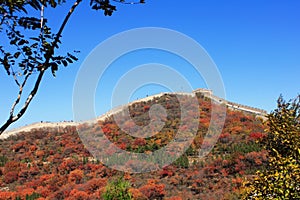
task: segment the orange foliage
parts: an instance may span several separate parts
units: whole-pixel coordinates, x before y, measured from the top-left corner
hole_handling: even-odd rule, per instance
[[[37,150],[37,146],[36,145],[32,145],[29,147],[30,151],[34,151]]]
[[[89,195],[85,192],[83,191],[79,191],[75,189],[73,189],[70,193],[68,198],[65,199],[68,200],[87,200],[89,199]]]
[[[43,197],[48,197],[51,193],[51,191],[48,187],[38,186],[36,190],[36,192],[42,196]]]
[[[139,146],[144,146],[146,144],[146,140],[143,138],[136,138],[133,143],[134,145]]]
[[[176,196],[172,197],[171,197],[166,200],[184,200],[180,197]]]
[[[68,177],[69,182],[73,182],[77,184],[78,184],[80,183],[82,179],[84,174],[82,170],[78,169],[73,170],[75,171],[70,172],[69,176]]]
[[[136,200],[140,200],[147,199],[147,198],[140,190],[133,188],[131,188],[128,190],[132,196],[132,198]]]
[[[11,171],[4,174],[4,179],[3,179],[5,183],[8,183],[6,184],[12,183],[18,180],[18,172],[14,171]]]
[[[12,148],[14,152],[18,152],[20,149],[25,148],[26,143],[27,142],[24,141],[20,142],[14,145]]]
[[[68,173],[76,168],[76,162],[72,159],[67,159],[63,161],[59,167],[60,171],[63,173],[67,172]]]
[[[34,189],[30,188],[23,188],[18,194],[19,197],[21,197],[21,199],[26,199],[27,194],[28,196],[32,195],[35,191]]]
[[[16,192],[4,191],[0,191],[0,200],[15,200],[16,196]]]
[[[0,150],[0,156],[7,157],[7,162],[0,170],[0,190],[8,186],[11,191],[0,191],[0,199],[14,199],[19,196],[29,195],[34,192],[42,196],[38,199],[100,199],[108,180],[121,173],[107,167],[95,160],[89,159],[85,160],[81,159],[93,157],[83,146],[75,127],[58,129],[46,129],[36,130],[31,133],[22,134],[18,137],[1,141]],[[240,174],[244,174],[264,166],[267,159],[267,152],[262,152],[257,146],[253,152],[241,152],[243,145],[257,144],[253,141],[264,137],[264,125],[253,116],[239,112],[228,110],[226,121],[223,131],[213,151],[205,158],[186,168],[182,168],[171,165],[155,172],[140,174],[133,174],[125,173],[124,179],[132,183],[135,188],[129,189],[134,198],[139,200],[154,199],[180,200],[185,199],[221,199],[222,195],[232,192],[236,188],[240,187],[243,179],[235,179]],[[172,140],[178,131],[180,119],[180,106],[171,95],[158,100],[167,110],[168,115],[164,120],[166,126],[151,138],[144,139],[132,137],[121,130],[111,117],[94,125],[83,124],[76,127],[85,131],[93,133],[98,136],[101,127],[109,140],[125,150],[142,150],[146,152],[151,152],[162,147]],[[187,154],[193,156],[198,155],[199,147],[210,148],[210,141],[215,140],[214,135],[208,137],[204,144],[203,139],[206,134],[210,121],[211,102],[199,97],[200,109],[199,129],[190,150]],[[145,105],[150,107],[151,103],[142,103],[130,110],[136,124],[146,124],[150,114],[143,110]],[[136,167],[146,169],[152,166],[151,162],[138,163],[133,160],[129,160],[124,167],[132,169]],[[114,154],[113,148],[102,148],[102,144],[90,145],[108,154]],[[194,120],[193,116],[197,111],[196,105],[188,105],[194,109],[189,112],[189,119]],[[124,120],[123,122],[129,129],[135,125],[132,121],[128,122]],[[181,131],[190,132],[189,124],[181,127]],[[46,162],[42,161],[36,157],[44,158]],[[173,148],[181,146],[176,144]]]
[[[37,150],[35,153],[38,158],[42,158],[45,154],[46,153],[42,150]]]
[[[147,185],[145,185],[138,189],[146,196],[146,197],[150,199],[161,198],[165,195],[165,185],[163,184],[158,184],[158,181],[153,179],[151,179],[147,181]]]

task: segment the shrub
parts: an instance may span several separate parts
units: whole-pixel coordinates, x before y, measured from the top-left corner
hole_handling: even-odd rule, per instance
[[[3,167],[6,163],[8,160],[8,158],[7,157],[2,155],[1,157],[0,155],[0,167]]]
[[[14,171],[10,171],[10,172],[5,173],[4,178],[4,182],[8,184],[11,183],[12,183],[18,180],[18,172]]]
[[[102,196],[104,199],[105,200],[131,200],[132,198],[132,196],[130,192],[129,193],[130,183],[121,178],[117,179],[108,183]]]
[[[265,199],[266,197],[269,199],[300,199],[300,164],[299,160],[300,156],[300,94],[294,101],[285,102],[281,96],[278,100],[278,108],[276,109],[268,115],[268,121],[269,131],[264,141],[264,147],[269,153],[268,166],[267,170],[259,171],[257,173],[257,177],[252,181],[245,182],[246,187],[245,190],[244,199]]]
[[[158,181],[156,180],[151,179],[149,180],[148,180],[147,184],[143,186],[139,189],[143,194],[144,195],[149,199],[163,199],[163,196],[164,198],[166,192],[165,191],[165,185],[163,184],[158,184]]]
[[[189,163],[188,158],[186,155],[183,155],[179,157],[174,163],[175,166],[183,168],[187,168],[189,167]]]

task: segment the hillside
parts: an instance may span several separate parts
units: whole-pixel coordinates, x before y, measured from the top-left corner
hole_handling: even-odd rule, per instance
[[[253,114],[264,119],[267,113],[264,109],[255,108],[244,105],[231,102],[213,95],[213,93],[211,90],[203,89],[197,89],[190,93],[182,93],[184,92],[178,93],[162,93],[146,97],[132,102],[126,105],[120,106],[113,109],[97,118],[96,120],[101,121],[105,120],[108,117],[112,115],[122,111],[122,109],[132,106],[134,104],[142,102],[147,102],[160,97],[164,95],[178,95],[189,96],[195,94],[200,94],[204,97],[208,98],[212,101],[216,102],[220,104],[222,103],[226,105],[228,109],[240,111],[250,114]],[[28,132],[33,129],[48,128],[57,128],[59,127],[64,128],[68,126],[77,126],[81,124],[88,123],[90,122],[73,122],[68,121],[60,122],[45,122],[41,121],[36,123],[17,128],[10,130],[5,131],[1,136],[0,134],[0,140],[5,139],[10,136],[22,132]]]
[[[188,121],[199,120],[199,126],[190,146],[185,153],[170,165],[156,171],[144,173],[130,173],[134,168],[139,167],[144,170],[161,167],[156,162],[147,160],[140,167],[135,161],[120,156],[107,165],[114,166],[122,164],[126,173],[109,168],[93,157],[85,147],[78,133],[90,136],[83,142],[91,148],[101,150],[104,155],[117,154],[110,148],[104,148],[106,144],[89,139],[102,138],[104,133],[108,140],[120,148],[129,152],[150,154],[168,145],[173,139],[176,143],[171,147],[184,148],[183,142],[175,140],[177,133],[181,131],[184,137],[189,137],[192,127],[186,126],[182,129],[181,120],[180,104],[175,94],[164,94],[141,100],[129,104],[129,112],[135,124],[146,127],[150,124],[151,112],[149,113],[151,106],[158,103],[166,109],[165,115],[153,117],[163,118],[164,125],[158,132],[140,129],[136,130],[131,121],[124,118],[122,124],[137,135],[142,135],[148,132],[153,133],[150,137],[138,138],[128,134],[120,128],[111,114],[122,115],[122,108],[109,113],[97,119],[95,123],[68,124],[55,126],[44,124],[33,129],[18,129],[24,132],[14,131],[9,133],[10,137],[1,139],[0,156],[0,199],[14,199],[19,198],[44,199],[101,199],[106,187],[110,180],[122,177],[130,183],[130,191],[135,199],[222,199],[233,199],[236,192],[238,192],[244,177],[252,178],[257,169],[263,168],[267,158],[267,153],[261,150],[259,141],[264,135],[265,128],[262,117],[263,113],[250,112],[249,109],[245,111],[243,106],[229,106],[230,102],[220,102],[215,100],[212,94],[195,91],[199,106],[192,103],[190,95],[185,95],[183,103],[187,104],[193,112],[188,112],[184,119]],[[227,113],[224,127],[217,143],[209,155],[202,159],[198,158],[199,147],[204,147],[203,138],[207,136],[213,139],[214,135],[207,132],[210,122],[212,105],[217,107],[226,106]],[[178,149],[167,151],[169,159],[175,156]],[[199,114],[200,118],[194,118],[195,113]]]

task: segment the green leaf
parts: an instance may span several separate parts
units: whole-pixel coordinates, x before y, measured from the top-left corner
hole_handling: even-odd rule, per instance
[[[32,37],[30,37],[31,40],[38,41],[39,43],[40,39],[41,38]]]
[[[73,60],[69,58],[66,58],[66,59],[69,63],[73,63]]]
[[[14,58],[16,58],[17,59],[21,53],[19,52],[17,52],[14,54]]]
[[[41,7],[39,1],[35,0],[31,0],[30,2],[29,0],[29,3],[33,8],[37,10],[41,10]]]
[[[69,53],[66,54],[73,60],[76,61],[78,61],[78,58],[73,55]]]
[[[55,73],[58,69],[58,67],[57,63],[53,62],[52,64],[51,62],[51,70],[54,77],[56,76]]]
[[[65,68],[66,67],[67,67],[68,64],[66,60],[62,60],[62,62]]]
[[[22,39],[18,42],[18,45],[21,45],[19,46],[30,43],[26,40]]]
[[[50,3],[51,7],[55,8],[57,5],[58,4],[54,1],[56,0],[50,0]]]

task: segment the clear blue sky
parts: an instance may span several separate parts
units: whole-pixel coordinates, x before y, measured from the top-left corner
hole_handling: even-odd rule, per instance
[[[72,107],[72,97],[73,87],[77,72],[86,56],[100,43],[114,34],[134,28],[147,27],[160,27],[172,29],[183,33],[194,39],[204,47],[216,64],[222,76],[228,100],[255,107],[263,108],[269,111],[275,108],[277,98],[281,93],[287,99],[293,98],[300,93],[300,1],[294,0],[281,1],[277,0],[225,1],[213,0],[201,1],[197,0],[191,1],[168,1],[148,0],[142,5],[124,5],[116,4],[118,11],[114,13],[112,17],[104,17],[103,13],[93,11],[89,8],[88,1],[84,1],[72,17],[63,34],[61,52],[77,50],[82,52],[78,55],[80,60],[67,68],[61,67],[57,73],[57,77],[53,78],[50,72],[45,76],[38,93],[23,118],[12,127],[16,127],[39,121],[51,121],[72,120],[73,116]],[[8,78],[3,69],[0,69],[0,88],[2,92],[0,96],[0,121],[4,122],[8,114],[10,106],[17,92],[17,88],[13,84],[12,80]],[[185,74],[194,88],[205,87],[204,82],[190,75],[192,72],[185,68],[184,63],[176,58],[170,58],[170,63],[177,63],[176,69]],[[67,10],[69,3],[63,7],[54,11],[46,11],[46,15],[55,27],[60,23]],[[160,87],[146,87],[141,91],[137,91],[131,99],[144,97],[146,93],[150,95],[167,89]],[[139,63],[153,61],[153,52],[141,52],[146,56],[139,56]],[[96,106],[98,115],[110,108],[107,104],[99,100]],[[163,55],[155,61],[159,62],[169,56]],[[118,76],[111,72],[110,79],[118,79]],[[127,64],[127,71],[131,65],[128,59],[123,64]],[[103,93],[97,93],[96,98],[100,97]],[[107,88],[113,87],[107,82]],[[133,68],[136,63],[132,63]]]

